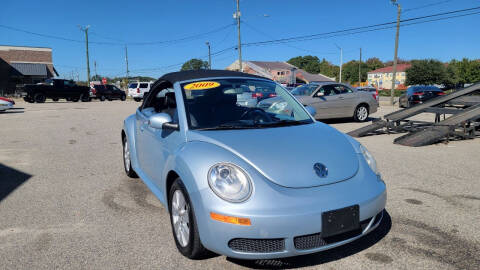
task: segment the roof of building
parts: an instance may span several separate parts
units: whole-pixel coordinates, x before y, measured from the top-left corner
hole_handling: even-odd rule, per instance
[[[295,72],[297,72],[297,77],[300,73],[304,79],[309,82],[317,82],[330,81],[334,81],[333,79],[325,76],[321,74],[313,74],[309,73],[302,69],[299,69]]]
[[[387,67],[380,68],[369,72],[367,73],[392,73],[393,71],[393,66],[389,66]],[[397,72],[402,72],[411,67],[411,64],[397,64]]]
[[[188,71],[184,71],[174,72],[166,74],[159,78],[159,81],[168,81],[173,84],[176,82],[181,82],[181,81],[198,79],[212,77],[243,77],[256,78],[267,79],[264,77],[258,76],[246,73],[234,71],[224,70],[190,70]]]
[[[293,68],[297,68],[296,67],[288,63],[284,62],[274,61],[276,62],[258,61],[247,61],[249,62],[266,69],[269,70],[285,69],[290,70]]]
[[[35,76],[47,76],[47,65],[45,64],[31,63],[11,63],[11,66],[21,74],[23,75],[30,76],[34,75]]]
[[[0,50],[23,50],[40,51],[52,51],[52,49],[48,47],[42,47],[24,46],[20,46],[4,45],[0,45]]]

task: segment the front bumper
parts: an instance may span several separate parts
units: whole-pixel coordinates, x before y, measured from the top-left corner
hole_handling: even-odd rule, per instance
[[[224,202],[207,189],[191,194],[202,243],[206,248],[220,254],[235,258],[248,259],[268,259],[294,256],[318,252],[351,242],[367,234],[376,228],[380,223],[386,203],[387,196],[385,183],[378,177],[371,172],[366,172],[365,166],[360,166],[359,172],[351,179],[333,184],[310,188],[289,188],[281,187],[270,182],[256,181],[254,193],[250,199],[240,204],[233,204]],[[362,226],[358,232],[337,237],[336,240],[321,239],[322,221],[322,212],[339,209],[358,204],[360,211],[360,219]],[[210,218],[210,212],[231,216],[250,218],[252,226],[245,226],[219,222]],[[297,242],[302,238],[310,241],[317,241],[317,244],[301,245]],[[242,243],[250,246],[258,244],[249,250],[239,247]],[[261,245],[269,247],[262,250]]]

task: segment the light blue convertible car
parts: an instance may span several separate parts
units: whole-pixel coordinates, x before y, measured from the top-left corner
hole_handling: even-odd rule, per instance
[[[376,162],[367,149],[350,137],[327,125],[315,121],[311,115],[315,113],[312,108],[303,106],[285,89],[271,80],[243,73],[217,70],[203,70],[171,73],[165,75],[155,82],[140,108],[125,120],[122,135],[125,172],[130,177],[139,176],[169,211],[174,239],[179,251],[188,258],[201,258],[209,251],[236,258],[263,259],[293,256],[317,252],[348,243],[374,230],[381,222],[386,202],[386,187],[377,169]],[[269,88],[287,103],[289,110],[269,112],[257,107],[245,107],[236,102],[242,88],[254,91],[257,88]]]

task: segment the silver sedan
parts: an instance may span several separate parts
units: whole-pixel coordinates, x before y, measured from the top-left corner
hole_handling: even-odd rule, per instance
[[[372,94],[367,92],[359,91],[345,84],[333,82],[320,82],[308,84],[298,87],[291,92],[304,106],[310,106],[316,109],[315,119],[322,119],[353,117],[355,121],[362,122],[368,120],[369,115],[377,111],[378,105]],[[265,99],[257,105],[262,108],[268,111],[275,110],[289,110],[279,103],[278,98]]]

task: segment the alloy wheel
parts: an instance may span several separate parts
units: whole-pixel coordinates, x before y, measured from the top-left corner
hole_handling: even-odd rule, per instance
[[[128,143],[128,142],[125,138],[124,143],[124,158],[125,168],[127,171],[127,173],[130,169],[130,153]]]
[[[363,121],[367,119],[368,115],[368,109],[366,107],[362,106],[360,106],[357,110],[357,119],[361,121]]]
[[[190,228],[189,209],[190,207],[185,198],[181,190],[176,190],[173,195],[171,204],[172,218],[175,235],[178,242],[182,247],[186,247],[189,243],[190,235]]]

